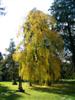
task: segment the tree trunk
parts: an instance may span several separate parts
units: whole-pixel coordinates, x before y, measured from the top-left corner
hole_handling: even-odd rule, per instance
[[[32,84],[33,83],[29,82],[29,86],[32,86]]]
[[[19,92],[24,92],[22,85],[22,81],[20,75],[19,77],[19,83],[18,88]]]
[[[47,80],[47,84],[46,82],[47,86],[51,86],[52,84],[53,83],[49,80]]]
[[[12,85],[17,85],[17,84],[16,80],[13,80]]]

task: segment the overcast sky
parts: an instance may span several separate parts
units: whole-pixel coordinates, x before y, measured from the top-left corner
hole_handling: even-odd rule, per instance
[[[0,50],[3,54],[5,52],[5,48],[8,48],[9,44],[11,38],[14,38],[15,39],[18,32],[18,30],[20,26],[23,22],[23,20],[25,17],[26,15],[27,17],[28,12],[35,7],[40,10],[44,11],[45,13],[49,13],[48,10],[53,0],[3,0],[3,4],[6,6],[6,10],[7,14],[4,16],[0,16]]]

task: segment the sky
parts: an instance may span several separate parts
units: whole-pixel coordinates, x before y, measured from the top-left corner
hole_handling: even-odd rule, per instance
[[[18,42],[18,41],[17,37],[16,39],[18,31],[20,27],[23,23],[23,22],[29,11],[33,9],[34,8],[36,8],[46,13],[50,13],[49,12],[48,10],[53,0],[2,0],[2,3],[4,7],[5,5],[7,14],[4,16],[0,16],[0,52],[5,53],[5,48],[8,48],[9,47],[10,39],[13,38],[14,40],[14,41]]]

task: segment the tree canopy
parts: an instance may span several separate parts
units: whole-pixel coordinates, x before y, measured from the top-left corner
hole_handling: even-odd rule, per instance
[[[74,32],[75,34],[75,1],[73,0],[64,0],[66,1],[62,0],[54,0],[54,1],[50,9],[52,14],[55,18],[57,21],[56,25],[57,25],[56,29],[61,31],[62,35],[64,39],[64,45],[65,51],[67,56],[69,57],[69,52],[72,57],[72,62],[74,66],[73,65],[74,69],[75,72],[75,37],[74,39],[75,35]]]
[[[55,23],[56,22],[52,22],[55,21],[50,19],[54,19],[52,17],[46,14],[41,11],[34,9],[30,11],[25,22],[23,26],[23,45],[24,49],[20,52],[15,54],[14,57],[14,58],[18,60],[20,64],[20,68],[21,76],[25,79],[27,79],[31,81],[39,81],[40,83],[44,81],[45,83],[51,80],[56,80],[60,78],[61,64],[60,54],[63,50],[63,41],[59,34],[56,31],[52,30],[51,29],[51,25]]]

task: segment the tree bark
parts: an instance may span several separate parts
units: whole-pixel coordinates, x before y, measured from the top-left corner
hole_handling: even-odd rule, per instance
[[[16,80],[13,80],[12,85],[17,85],[17,84]]]
[[[19,92],[24,92],[22,85],[22,81],[20,75],[19,77],[19,83],[18,88]]]

